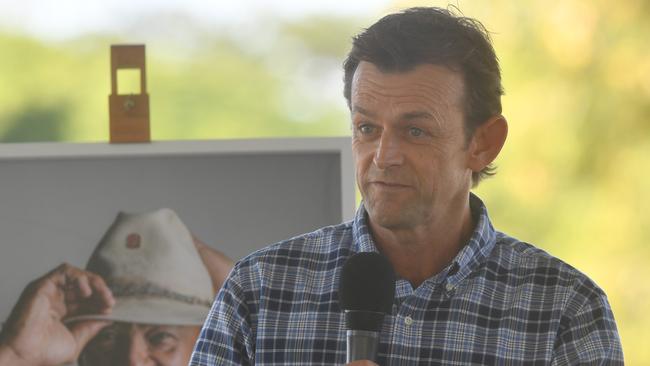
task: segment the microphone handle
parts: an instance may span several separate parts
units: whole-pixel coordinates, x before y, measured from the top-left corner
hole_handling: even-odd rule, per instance
[[[346,344],[347,348],[346,353],[346,364],[356,360],[365,360],[376,361],[379,341],[379,332],[360,330],[346,330]]]

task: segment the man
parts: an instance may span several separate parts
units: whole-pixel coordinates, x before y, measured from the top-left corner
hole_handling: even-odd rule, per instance
[[[91,256],[86,271],[64,264],[28,286],[19,300],[2,332],[0,347],[0,365],[16,365],[39,366],[58,365],[78,359],[80,366],[123,365],[147,365],[184,366],[188,363],[192,349],[215,292],[219,289],[232,265],[230,259],[194,238],[172,210],[162,209],[150,213],[130,215],[120,214]]]
[[[357,181],[363,200],[353,221],[315,231],[268,247],[237,263],[213,305],[193,353],[191,365],[324,365],[345,363],[345,325],[337,300],[341,265],[354,253],[378,251],[390,260],[398,276],[392,313],[384,319],[377,363],[381,365],[446,364],[622,364],[623,357],[614,319],[604,292],[577,270],[541,250],[494,230],[482,201],[469,190],[493,172],[491,164],[502,148],[507,134],[507,123],[500,110],[502,90],[498,63],[485,28],[477,21],[438,8],[414,8],[381,19],[354,39],[353,47],[345,63],[345,95],[351,111],[353,133],[352,144]],[[356,361],[354,365],[373,364],[368,361]]]

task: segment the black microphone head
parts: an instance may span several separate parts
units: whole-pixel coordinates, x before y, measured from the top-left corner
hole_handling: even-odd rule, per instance
[[[391,264],[386,257],[378,253],[372,252],[362,252],[353,255],[346,262],[343,267],[340,281],[339,292],[339,301],[340,307],[344,310],[369,312],[391,314],[395,290],[395,274]]]

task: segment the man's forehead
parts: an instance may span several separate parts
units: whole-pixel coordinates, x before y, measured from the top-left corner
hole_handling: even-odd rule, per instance
[[[115,322],[105,329],[110,329],[110,328],[123,330],[136,329],[143,331],[156,330],[175,330],[179,331],[186,330],[190,330],[195,328],[199,328],[199,326],[193,325],[178,325],[156,324],[141,323],[125,322]]]
[[[361,82],[371,79],[376,82],[380,82],[388,84],[393,84],[425,82],[430,82],[441,87],[456,88],[462,88],[463,82],[462,74],[446,66],[426,63],[420,64],[407,70],[399,70],[395,71],[389,70],[385,70],[372,63],[365,61],[361,61],[357,67],[353,76],[352,83],[353,87]]]
[[[421,64],[407,71],[385,71],[370,62],[362,61],[358,66],[353,76],[351,94],[353,112],[363,107],[358,104],[374,103],[378,97],[420,97],[432,103],[456,104],[462,102],[463,88],[463,79],[461,74],[445,66],[430,64]]]

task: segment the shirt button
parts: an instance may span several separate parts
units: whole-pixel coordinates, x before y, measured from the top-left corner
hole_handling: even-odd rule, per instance
[[[411,326],[413,323],[413,319],[409,316],[408,316],[404,318],[404,322],[406,326]]]
[[[447,283],[445,287],[447,291],[448,292],[452,292],[454,290],[454,286],[452,284],[448,283]]]

